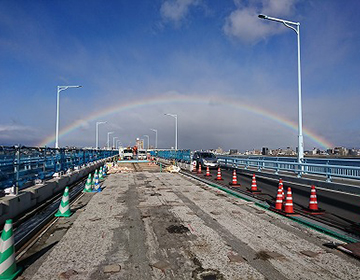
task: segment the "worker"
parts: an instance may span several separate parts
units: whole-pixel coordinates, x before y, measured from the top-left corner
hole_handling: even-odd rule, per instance
[[[134,146],[132,150],[133,150],[134,157],[135,155],[136,157],[138,150],[137,146]]]

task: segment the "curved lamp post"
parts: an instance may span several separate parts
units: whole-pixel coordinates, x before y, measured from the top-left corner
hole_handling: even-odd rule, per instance
[[[98,126],[101,124],[104,124],[108,122],[106,121],[99,121],[101,122],[96,122],[96,149],[100,148],[99,147],[99,130]]]
[[[148,141],[148,146],[147,144],[149,150],[149,135],[142,135],[146,137],[147,137]]]
[[[297,39],[298,59],[298,161],[300,164],[303,160],[304,156],[304,143],[302,131],[302,105],[301,78],[301,72],[300,49],[300,22],[294,22],[267,16],[262,14],[261,14],[257,16],[261,19],[263,19],[278,22],[282,23],[282,24],[288,28],[292,29],[297,35]]]
[[[116,149],[120,148],[119,147],[119,143],[121,147],[121,140],[117,140],[116,143]]]
[[[110,145],[110,134],[113,134],[114,132],[113,130],[112,132],[108,132],[107,135],[107,148],[109,151]]]
[[[163,115],[165,115],[170,116],[174,118],[175,118],[175,150],[179,149],[178,148],[178,118],[177,114],[167,114],[169,113]]]
[[[115,140],[119,138],[117,137],[113,137],[113,143],[112,148],[116,148],[115,144]]]
[[[157,139],[158,135],[157,137],[158,130],[154,129],[150,129],[150,130],[155,132],[155,149],[157,149],[157,143],[158,137]]]
[[[57,99],[56,122],[56,126],[55,143],[55,148],[59,148],[59,120],[60,102],[60,92],[65,90],[69,88],[79,88],[83,86],[77,85],[75,86],[57,86]]]

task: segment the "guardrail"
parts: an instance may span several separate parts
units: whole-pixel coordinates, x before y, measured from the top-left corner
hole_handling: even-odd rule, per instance
[[[51,177],[56,173],[66,172],[69,170],[73,170],[88,163],[113,156],[118,154],[118,151],[112,150],[96,150],[90,149],[62,148],[58,149],[43,147],[26,147],[22,146],[14,147],[8,147],[0,146],[0,189],[4,189],[10,187],[15,186],[21,189],[25,183],[39,179],[43,180]]]
[[[326,181],[331,182],[333,176],[334,177],[352,179],[360,180],[360,167],[355,165],[360,164],[360,161],[353,160],[353,165],[330,164],[342,161],[338,159],[308,159],[303,163],[299,163],[292,159],[286,162],[284,158],[273,158],[276,160],[272,160],[269,157],[256,159],[252,158],[242,158],[223,156],[218,156],[218,163],[223,166],[237,168],[241,167],[245,169],[252,167],[257,168],[259,172],[263,169],[267,169],[274,170],[275,175],[281,171],[294,172],[299,178],[304,174],[322,175],[326,177]],[[323,162],[321,163],[312,163],[311,160],[315,162]]]

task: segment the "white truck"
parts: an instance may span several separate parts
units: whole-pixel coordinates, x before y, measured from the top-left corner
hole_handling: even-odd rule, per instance
[[[123,160],[129,160],[133,159],[133,150],[129,147],[127,148],[120,149],[119,154],[120,154],[120,158]]]
[[[138,159],[141,160],[146,160],[147,158],[147,151],[144,149],[140,149],[138,152]]]

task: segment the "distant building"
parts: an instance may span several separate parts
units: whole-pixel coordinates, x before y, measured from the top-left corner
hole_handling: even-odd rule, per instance
[[[295,155],[296,155],[296,153],[291,147],[287,147],[284,151],[284,155],[290,156]]]
[[[348,149],[347,149],[344,147],[335,147],[334,150],[334,154],[336,155],[343,156],[347,156],[348,154]]]
[[[230,155],[238,154],[238,150],[236,149],[230,149],[229,154]]]
[[[253,154],[256,155],[261,155],[261,153],[262,155],[261,150],[258,150],[254,149]]]
[[[351,156],[358,156],[358,150],[354,148],[348,150],[348,155]]]
[[[281,154],[282,150],[283,149],[277,148],[279,149],[274,149],[270,150],[270,154],[274,156],[277,156]]]
[[[314,147],[312,151],[312,155],[319,155],[320,154],[320,150],[319,149]]]
[[[218,147],[215,151],[216,154],[224,154],[224,152],[222,148],[220,147]]]
[[[247,151],[246,150],[245,155],[261,155],[261,151],[259,150],[253,149],[255,150]]]
[[[260,154],[265,155],[269,155],[269,149],[267,147],[263,147],[262,149],[262,153]]]

